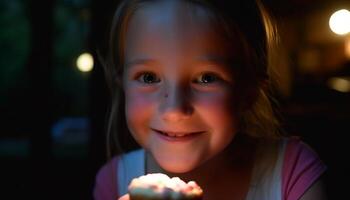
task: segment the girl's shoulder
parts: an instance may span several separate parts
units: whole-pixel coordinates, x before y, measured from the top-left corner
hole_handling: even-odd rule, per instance
[[[291,136],[287,137],[282,137],[276,140],[275,139],[271,140],[264,140],[259,143],[258,144],[258,150],[262,150],[263,148],[265,154],[268,153],[274,152],[285,158],[287,157],[288,158],[284,160],[292,162],[290,161],[298,162],[307,161],[311,159],[320,159],[318,153],[308,144],[300,137],[298,136]],[[270,148],[270,151],[266,150],[266,149]]]
[[[104,177],[107,173],[108,175],[111,171],[115,171],[120,164],[129,164],[131,161],[133,166],[134,164],[138,162],[141,164],[143,163],[144,155],[144,150],[142,149],[138,149],[129,152],[114,156],[105,163],[99,170],[97,174],[97,177]]]
[[[325,168],[325,165],[322,160],[318,154],[310,145],[303,141],[300,137],[294,136],[291,137],[283,139],[284,145],[284,162],[283,167],[284,171],[293,172],[299,171],[301,170],[305,170],[305,168],[309,168],[314,166],[316,167]]]
[[[95,200],[103,199],[104,200],[110,200],[106,197],[116,197],[120,193],[126,192],[125,184],[120,184],[120,182],[128,182],[132,178],[139,175],[139,174],[143,173],[144,167],[144,150],[139,149],[121,155],[115,156],[105,163],[99,170],[97,174],[95,179],[94,194]],[[128,175],[122,178],[120,175]],[[111,198],[114,200],[116,198]],[[119,187],[123,186],[123,188]]]
[[[285,195],[289,194],[287,199],[299,199],[309,187],[319,179],[322,174],[326,171],[327,167],[318,154],[311,146],[306,143],[299,137],[293,137],[285,138],[284,141],[285,144],[284,155],[282,170],[282,193]]]
[[[116,178],[117,178],[116,171],[118,161],[118,157],[116,156],[115,156],[103,165],[98,171],[95,178],[95,182],[94,186],[93,195],[95,200],[112,200],[116,199],[111,197],[115,197],[119,194],[118,193],[116,189],[117,187]]]
[[[256,158],[251,185],[251,188],[247,199],[251,200],[255,199],[263,200],[281,199],[291,200],[298,199],[304,194],[307,189],[319,179],[326,169],[325,165],[316,152],[306,143],[300,137],[283,137],[276,140],[264,140],[258,143]]]

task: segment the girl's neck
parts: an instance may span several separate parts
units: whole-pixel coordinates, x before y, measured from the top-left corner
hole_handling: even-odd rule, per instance
[[[254,141],[251,139],[243,136],[237,135],[233,143],[229,146],[222,152],[218,155],[212,158],[202,165],[195,169],[187,173],[179,174],[170,173],[164,170],[159,166],[151,155],[147,152],[146,161],[146,173],[155,173],[159,172],[164,173],[172,177],[176,176],[179,177],[185,181],[195,180],[205,191],[207,187],[211,187],[213,183],[226,182],[228,177],[230,178],[230,181],[235,182],[231,179],[237,176],[237,180],[241,176],[242,170],[248,170],[252,164],[254,155],[255,145]]]

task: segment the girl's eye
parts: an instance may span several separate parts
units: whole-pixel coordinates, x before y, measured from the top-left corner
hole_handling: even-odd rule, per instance
[[[144,72],[137,76],[137,80],[143,83],[150,84],[156,83],[160,82],[160,80],[154,73],[150,72]]]
[[[195,82],[201,84],[210,84],[215,82],[219,80],[219,77],[216,75],[212,73],[203,73],[205,74],[201,74],[198,78],[196,78]]]

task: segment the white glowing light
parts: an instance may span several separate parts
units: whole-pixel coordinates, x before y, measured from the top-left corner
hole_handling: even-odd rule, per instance
[[[333,89],[340,92],[350,92],[350,77],[332,77],[334,78],[330,78],[327,82],[328,86]]]
[[[93,69],[94,61],[92,55],[88,53],[84,53],[80,55],[77,60],[76,64],[79,70],[83,72],[88,72],[92,70]]]
[[[332,14],[329,21],[329,25],[331,30],[335,33],[339,35],[344,35],[350,32],[350,11],[349,11],[345,9],[341,9]]]

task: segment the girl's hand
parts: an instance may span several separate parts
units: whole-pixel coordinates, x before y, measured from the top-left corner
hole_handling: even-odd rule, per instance
[[[122,196],[117,200],[129,200],[130,198],[129,199],[129,194],[127,194]]]

